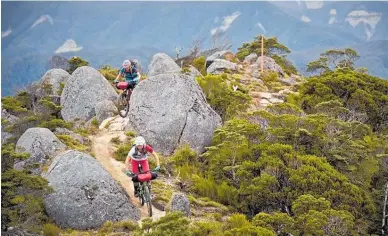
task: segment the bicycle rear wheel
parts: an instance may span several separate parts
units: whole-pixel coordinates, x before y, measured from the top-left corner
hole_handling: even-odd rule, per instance
[[[126,91],[124,91],[119,97],[118,99],[117,106],[119,113],[120,116],[124,118],[126,117],[129,111],[129,100],[128,102]]]
[[[151,191],[148,184],[145,187],[145,192],[144,196],[145,195],[148,211],[149,217],[152,217],[152,206]]]

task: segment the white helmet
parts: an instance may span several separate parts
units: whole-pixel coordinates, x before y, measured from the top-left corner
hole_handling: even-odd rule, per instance
[[[145,145],[146,143],[145,139],[143,137],[139,136],[135,139],[135,144],[136,146],[141,145]]]
[[[128,68],[131,64],[130,60],[124,60],[122,64],[123,68]]]

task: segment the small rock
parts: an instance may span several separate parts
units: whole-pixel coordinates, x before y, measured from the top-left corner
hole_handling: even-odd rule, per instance
[[[186,216],[189,216],[190,214],[190,202],[187,197],[184,193],[174,193],[171,198],[168,204],[167,203],[166,211],[172,211],[170,212],[176,211],[180,211],[186,214]]]
[[[252,53],[247,56],[245,58],[243,62],[246,63],[250,64],[254,63],[258,56],[256,53]]]
[[[271,93],[263,92],[259,92],[260,97],[263,98],[268,99],[272,98],[272,94]]]

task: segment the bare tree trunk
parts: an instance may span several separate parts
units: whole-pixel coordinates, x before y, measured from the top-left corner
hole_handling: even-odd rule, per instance
[[[386,212],[387,205],[388,193],[388,182],[387,182],[385,187],[385,191],[383,207],[383,211],[382,226],[382,235],[385,235],[385,231],[384,230],[386,226],[387,222],[387,217],[388,219]]]

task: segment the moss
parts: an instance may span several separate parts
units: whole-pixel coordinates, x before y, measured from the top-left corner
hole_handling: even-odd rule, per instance
[[[86,128],[78,128],[74,130],[74,132],[79,134],[84,137],[90,136],[88,135],[90,134],[88,129]]]
[[[226,69],[225,68],[224,73],[231,74],[232,74],[232,71],[230,69]]]
[[[118,149],[114,152],[114,158],[119,161],[125,161],[126,158],[132,146],[131,144],[121,144]]]
[[[113,228],[117,231],[130,231],[128,232],[134,231],[138,229],[139,229],[138,223],[130,220],[126,221],[123,221],[117,222],[113,224]]]
[[[89,147],[81,144],[78,140],[73,138],[69,135],[57,134],[56,136],[65,144],[72,149],[77,150],[82,152],[85,151],[89,150]]]
[[[65,83],[64,82],[60,82],[60,87],[58,93],[60,97],[62,93],[65,86]]]
[[[57,128],[65,128],[70,129],[74,126],[73,125],[72,123],[69,123],[61,119],[53,119],[51,120],[42,122],[39,126],[40,127],[42,127],[50,129],[52,131],[53,131]]]
[[[134,138],[132,137],[136,137],[136,132],[132,131],[129,131],[125,133],[126,136]]]
[[[191,204],[201,207],[213,207],[225,212],[229,211],[228,207],[227,207],[224,205],[211,200],[211,199],[205,197],[201,197],[198,199],[191,195],[189,195],[188,198]]]
[[[22,195],[18,195],[16,196],[12,199],[11,199],[10,203],[14,205],[20,204],[25,202],[26,198],[25,200],[25,196]]]
[[[1,118],[1,124],[4,126],[10,123],[9,122],[9,121],[5,119]]]
[[[185,74],[189,74],[190,73],[190,69],[188,67],[184,67],[181,71],[181,73]]]
[[[61,231],[61,229],[55,225],[53,224],[47,223],[49,224],[45,224],[42,229],[43,236],[56,236],[60,235]]]
[[[53,102],[49,100],[51,99],[46,97],[39,100],[39,104],[40,103],[47,108],[53,111],[54,112],[59,112],[62,108],[62,106],[58,106]]]
[[[95,116],[92,120],[92,123],[91,121],[92,126],[96,127],[97,129],[99,126],[99,125],[98,121],[96,117]]]

